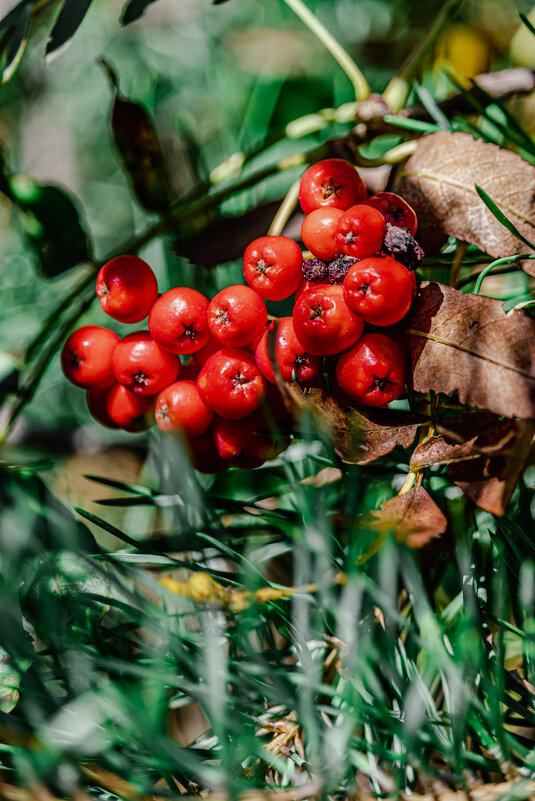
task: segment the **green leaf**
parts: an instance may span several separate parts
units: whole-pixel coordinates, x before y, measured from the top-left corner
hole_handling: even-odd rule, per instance
[[[93,0],[66,0],[59,14],[51,33],[46,46],[46,62],[50,61],[53,53],[54,57],[59,54],[60,49],[67,46],[83,20]]]
[[[19,64],[26,46],[28,31],[31,15],[31,10],[29,5],[24,5],[21,9],[15,24],[11,31],[8,41],[6,59],[2,75],[2,84],[7,83],[15,72]]]
[[[140,18],[144,13],[147,7],[152,4],[156,0],[130,0],[125,6],[120,20],[122,25],[126,25]]]
[[[479,186],[475,184],[475,189],[481,199],[500,223],[511,233],[532,249],[535,250],[535,245],[522,235],[510,220],[502,212],[497,205],[483,189]]]
[[[17,187],[17,177],[11,183],[13,199],[22,213],[22,227],[27,238],[37,254],[42,272],[46,277],[53,277],[76,265],[90,260],[90,246],[73,199],[66,191],[54,186],[41,186],[31,182],[32,191],[27,195],[28,179],[25,179],[25,190],[22,194]]]
[[[520,12],[519,11],[519,16],[521,20],[528,30],[534,35],[535,35],[535,28],[529,19],[524,13]]]
[[[128,175],[139,204],[149,211],[163,212],[168,209],[172,201],[172,193],[168,175],[169,171],[166,165],[162,149],[151,117],[145,108],[121,95],[118,85],[118,78],[113,68],[105,59],[101,60],[114,89],[114,98],[111,121],[113,137],[124,168]]]
[[[11,712],[18,702],[19,696],[20,674],[13,666],[7,652],[0,646],[0,711],[6,713]]]

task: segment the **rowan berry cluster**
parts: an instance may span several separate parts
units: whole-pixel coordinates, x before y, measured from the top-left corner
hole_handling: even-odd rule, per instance
[[[75,384],[86,389],[89,411],[103,425],[139,432],[155,421],[162,431],[187,437],[194,466],[209,473],[231,466],[255,467],[282,451],[288,444],[287,437],[272,437],[265,432],[289,421],[277,382],[294,381],[303,387],[323,387],[327,375],[332,392],[350,404],[384,406],[404,393],[407,361],[402,347],[384,332],[408,313],[417,287],[413,271],[424,255],[414,238],[417,222],[415,213],[403,199],[386,191],[367,198],[364,183],[351,163],[333,158],[309,167],[301,180],[299,201],[306,217],[302,227],[302,240],[312,257],[304,256],[298,243],[284,236],[265,236],[251,242],[245,251],[243,266],[246,285],[228,286],[210,300],[194,289],[179,286],[159,295],[156,277],[148,264],[136,256],[121,256],[107,263],[98,274],[96,288],[104,312],[120,322],[134,324],[148,317],[148,330],[138,330],[121,338],[105,327],[90,324],[74,331],[65,342],[61,357],[64,374]],[[265,302],[282,300],[294,295],[293,316],[269,320]]]

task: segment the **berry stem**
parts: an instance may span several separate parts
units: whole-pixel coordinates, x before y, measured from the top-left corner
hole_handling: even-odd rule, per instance
[[[353,85],[357,102],[369,98],[370,90],[368,82],[356,64],[347,52],[304,3],[300,0],[283,0],[326,48],[344,71]]]
[[[280,206],[276,213],[268,230],[266,235],[275,236],[281,235],[288,221],[295,210],[298,202],[300,179],[292,184]]]

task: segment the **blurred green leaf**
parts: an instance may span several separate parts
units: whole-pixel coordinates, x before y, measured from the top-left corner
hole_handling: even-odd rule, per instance
[[[2,84],[7,83],[18,67],[26,46],[28,32],[31,15],[31,9],[29,4],[23,4],[13,27],[8,30],[3,46],[6,47],[6,56],[5,63],[2,75]]]
[[[17,670],[13,666],[8,653],[0,646],[0,711],[6,713],[11,712],[17,704],[19,697],[20,676]]]
[[[66,0],[60,12],[52,30],[46,46],[46,51],[47,61],[49,61],[52,54],[57,55],[59,50],[67,46],[82,22],[93,0]]]
[[[102,58],[101,62],[109,77],[114,90],[114,99],[111,120],[113,137],[124,168],[128,174],[135,194],[140,204],[149,211],[163,212],[168,209],[173,199],[168,173],[168,169],[152,118],[143,106],[126,98],[120,93],[117,74],[109,62]]]
[[[21,217],[24,233],[36,252],[42,272],[46,277],[53,277],[76,265],[90,260],[90,252],[87,237],[82,225],[79,214],[72,199],[65,190],[52,186],[41,186],[34,184],[35,192],[31,198],[25,199],[14,192],[14,198],[22,213]]]
[[[121,24],[126,25],[140,18],[144,13],[147,7],[152,4],[156,0],[130,0],[124,8],[121,18]]]

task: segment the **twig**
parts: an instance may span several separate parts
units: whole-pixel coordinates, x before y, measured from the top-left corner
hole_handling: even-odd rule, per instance
[[[370,93],[368,82],[354,61],[336,39],[301,0],[283,0],[326,48],[344,71],[352,83],[354,88],[356,101],[366,100]]]
[[[297,181],[292,184],[279,208],[276,213],[268,230],[268,235],[276,236],[281,234],[297,205],[299,194],[299,189],[300,181]]]
[[[456,247],[454,258],[451,266],[449,278],[449,284],[454,287],[456,286],[459,280],[464,258],[469,243],[462,241],[458,241]]]

